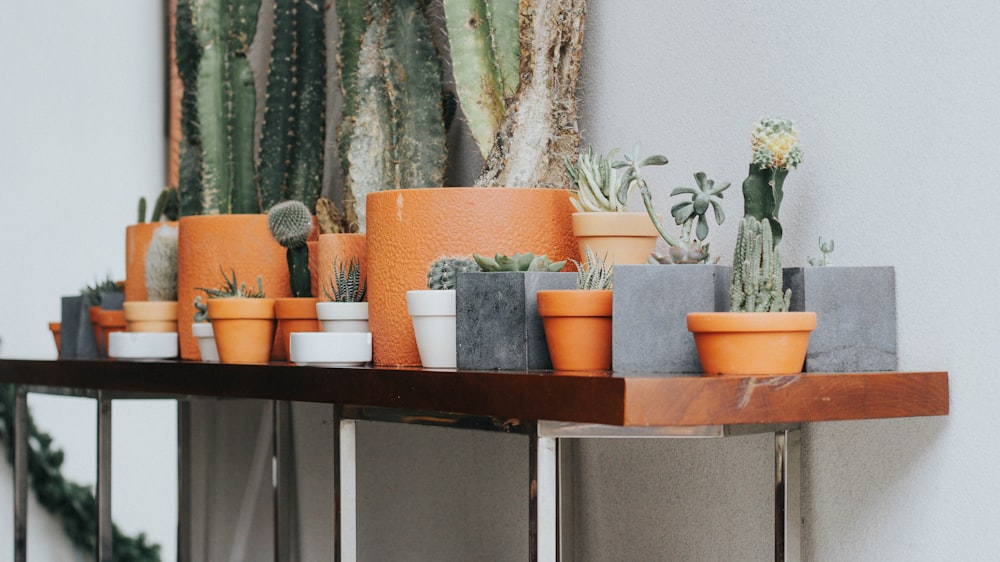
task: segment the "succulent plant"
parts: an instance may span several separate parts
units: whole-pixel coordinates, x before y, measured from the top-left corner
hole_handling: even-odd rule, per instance
[[[146,253],[144,273],[148,301],[177,301],[177,265],[178,227],[163,224],[154,231]]]
[[[281,202],[273,206],[268,212],[268,225],[274,239],[281,245],[286,248],[286,256],[289,273],[289,279],[293,297],[312,297],[310,274],[308,265],[309,251],[306,241],[312,228],[312,218],[309,208],[299,200],[290,200]]]
[[[208,321],[208,310],[207,303],[203,302],[201,296],[196,296],[194,300],[193,305],[196,310],[192,320],[197,323],[203,323]]]
[[[675,204],[671,209],[671,213],[677,225],[682,225],[686,232],[681,238],[690,238],[689,233],[693,223],[695,226],[695,234],[698,240],[704,241],[709,232],[709,225],[705,215],[711,206],[717,224],[720,225],[726,220],[722,205],[723,192],[730,187],[729,181],[718,185],[703,172],[694,173],[697,187],[679,187],[672,190],[670,196],[688,194],[692,196],[691,200]]]
[[[796,167],[803,161],[803,153],[798,144],[798,134],[791,120],[780,118],[765,118],[758,123],[751,139],[751,145],[753,156],[748,175],[742,186],[744,198],[744,216],[753,217],[760,221],[767,220],[770,224],[775,246],[780,242],[783,232],[782,226],[778,219],[780,206],[783,199],[783,186],[790,167]]]
[[[789,310],[791,290],[783,291],[783,276],[780,252],[774,245],[769,220],[759,221],[753,217],[746,217],[740,222],[735,250],[730,288],[730,312],[781,312]]]
[[[825,242],[822,237],[819,237],[818,244],[823,257],[821,258],[808,257],[808,263],[813,266],[826,266],[830,264],[828,257],[834,250],[834,240],[829,240]]]
[[[362,280],[362,267],[359,259],[353,257],[346,265],[338,259],[334,264],[334,272],[328,288],[323,289],[328,302],[362,302],[366,299],[367,279]]]
[[[584,263],[582,264],[574,260],[569,260],[574,263],[577,269],[577,288],[581,290],[608,290],[612,288],[613,282],[613,264],[606,261],[606,257],[598,256],[588,245],[585,250]]]
[[[567,158],[564,159],[565,170],[570,180],[572,192],[570,200],[578,212],[620,212],[627,211],[627,202],[635,186],[626,182],[615,170],[613,166],[617,148],[606,155],[595,153],[593,147],[589,146],[587,151],[580,153],[575,164]]]
[[[459,273],[480,271],[479,267],[474,260],[464,257],[447,257],[443,256],[431,265],[427,275],[427,285],[428,289],[437,290],[450,290],[455,289],[456,280]]]
[[[482,271],[489,272],[512,271],[535,271],[556,272],[561,271],[566,264],[566,260],[553,262],[545,254],[536,256],[532,253],[515,253],[512,257],[498,253],[492,258],[478,254],[473,254],[473,258]]]
[[[232,276],[231,280],[220,267],[223,278],[223,284],[217,289],[197,287],[196,289],[205,292],[209,298],[265,298],[262,277],[258,275],[257,280],[257,291],[248,290],[245,283],[238,283],[235,271],[231,270]]]
[[[82,293],[87,299],[91,306],[100,306],[102,303],[101,293],[116,292],[123,292],[124,288],[123,283],[114,280],[109,272],[104,280],[95,280],[94,285],[86,285],[82,291]]]

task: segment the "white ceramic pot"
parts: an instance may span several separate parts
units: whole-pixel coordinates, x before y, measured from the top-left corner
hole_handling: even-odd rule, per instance
[[[323,332],[332,333],[360,333],[369,332],[368,302],[320,302],[316,304],[317,316]]]
[[[423,368],[456,368],[457,363],[456,342],[456,303],[454,290],[413,290],[406,293],[408,310],[412,320],[419,354]]]
[[[178,356],[178,332],[127,332],[121,331],[108,334],[108,353],[109,357],[121,359],[142,360],[171,359]]]
[[[192,335],[196,338],[201,358],[203,362],[219,362],[219,357],[215,341],[213,328],[210,322],[196,323],[192,323]]]
[[[309,332],[297,332],[290,335],[290,360],[300,366],[339,367],[361,366],[371,361],[372,357],[372,338],[370,333],[353,332],[347,333]]]

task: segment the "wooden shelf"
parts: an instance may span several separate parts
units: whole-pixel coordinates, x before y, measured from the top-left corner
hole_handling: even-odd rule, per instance
[[[29,360],[0,360],[0,383],[156,395],[270,399],[382,407],[500,417],[630,426],[679,426],[769,424],[945,415],[949,412],[948,373],[939,372],[812,373],[790,376],[742,376],[708,377],[678,374],[458,371],[376,367],[332,369],[281,364],[259,365],[229,365],[174,361],[146,362],[83,360],[35,361]]]

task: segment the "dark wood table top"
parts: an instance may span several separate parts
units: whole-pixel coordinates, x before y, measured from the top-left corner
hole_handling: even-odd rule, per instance
[[[675,426],[773,424],[944,415],[949,413],[948,372],[811,373],[791,376],[701,376],[692,374],[527,372],[434,370],[406,367],[323,368],[294,366],[289,364],[231,365],[173,361],[143,362],[92,360],[65,360],[51,361],[0,359],[0,383],[156,395],[270,399],[330,403],[513,418],[634,426]]]

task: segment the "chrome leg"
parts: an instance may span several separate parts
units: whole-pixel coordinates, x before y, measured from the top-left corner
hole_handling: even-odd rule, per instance
[[[538,436],[537,441],[536,473],[537,483],[537,496],[536,500],[537,518],[536,522],[537,560],[541,562],[554,562],[558,561],[557,544],[558,534],[557,527],[558,512],[557,465],[557,438]]]
[[[801,433],[799,428],[775,432],[775,439],[775,558],[776,562],[801,562],[801,532],[800,491],[801,456]]]
[[[27,520],[28,498],[28,441],[29,437],[27,405],[27,391],[26,387],[18,385],[15,390],[14,426],[13,431],[14,439],[14,562],[27,562]]]
[[[335,465],[339,471],[339,477],[337,481],[337,512],[339,531],[337,550],[339,562],[357,562],[357,528],[356,511],[357,505],[356,476],[356,421],[343,419],[335,412],[335,421],[339,421],[337,449],[339,456]]]
[[[272,422],[273,436],[272,463],[274,558],[275,562],[289,562],[294,559],[294,546],[292,538],[295,487],[292,431],[291,418],[291,401],[272,401]]]
[[[97,467],[97,501],[98,519],[97,534],[97,562],[112,562],[113,556],[111,503],[111,488],[112,406],[112,400],[106,397],[104,391],[98,391],[98,406],[97,429],[98,436]]]

